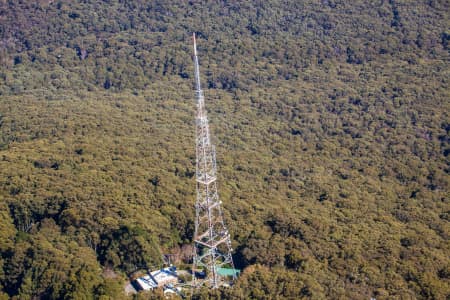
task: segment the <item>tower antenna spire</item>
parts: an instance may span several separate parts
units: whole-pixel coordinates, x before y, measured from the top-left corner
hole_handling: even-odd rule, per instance
[[[193,33],[193,37],[194,51],[194,55],[197,56],[196,42],[196,38],[195,33]]]
[[[201,84],[200,79],[199,66],[197,52],[196,42],[196,38],[195,33],[193,33],[193,37],[194,53],[195,74],[195,79],[196,91],[201,91]]]
[[[229,283],[225,276],[220,275],[220,268],[227,267],[233,270],[232,280],[237,279],[231,254],[232,250],[230,235],[224,222],[221,206],[221,202],[218,195],[216,179],[216,154],[215,149],[210,140],[209,128],[207,114],[204,103],[204,95],[201,87],[199,67],[196,45],[195,33],[193,33],[195,80],[195,91],[197,111],[196,116],[196,188],[197,194],[195,208],[196,212],[195,221],[194,244],[194,253],[192,270],[194,286],[198,287],[204,284],[211,288],[216,288]],[[205,272],[205,278],[200,280],[194,275],[200,272]]]

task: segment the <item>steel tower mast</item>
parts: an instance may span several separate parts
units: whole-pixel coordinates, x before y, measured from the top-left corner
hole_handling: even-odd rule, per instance
[[[203,284],[207,285],[211,288],[216,288],[224,284],[227,284],[226,279],[218,274],[218,268],[227,266],[234,269],[234,266],[231,253],[232,252],[230,235],[224,223],[221,207],[221,202],[218,196],[216,178],[216,158],[215,147],[211,144],[209,130],[207,115],[204,102],[204,95],[201,86],[195,36],[195,32],[193,35],[194,51],[196,102],[197,107],[196,118],[196,186],[197,194],[195,207],[196,211],[194,241],[194,254],[192,270],[194,286],[198,287]],[[203,269],[206,273],[204,280],[197,279],[195,275],[199,269]],[[237,277],[234,275],[233,280]]]

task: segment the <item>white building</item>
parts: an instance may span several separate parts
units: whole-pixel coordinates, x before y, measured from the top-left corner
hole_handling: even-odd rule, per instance
[[[169,267],[160,270],[154,271],[150,273],[135,280],[136,286],[139,290],[151,290],[158,287],[164,287],[165,285],[178,283],[178,279],[175,267]]]

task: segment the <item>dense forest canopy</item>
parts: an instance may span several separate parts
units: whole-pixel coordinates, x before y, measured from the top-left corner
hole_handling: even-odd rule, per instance
[[[219,169],[219,192],[232,238],[236,265],[244,271],[232,289],[199,292],[197,299],[443,299],[450,297],[450,211],[449,178],[450,130],[449,50],[450,30],[448,1],[391,0],[367,1],[312,0],[304,1],[99,1],[2,1],[0,10],[0,299],[124,299],[123,286],[127,276],[137,270],[161,266],[161,253],[179,254],[179,262],[189,263],[185,254],[193,234],[195,186],[194,110],[192,48],[190,35],[196,31],[203,83]],[[138,295],[143,299],[158,295]]]

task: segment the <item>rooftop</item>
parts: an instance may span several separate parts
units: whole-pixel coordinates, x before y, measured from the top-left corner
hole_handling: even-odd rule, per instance
[[[163,269],[157,270],[150,273],[135,280],[135,282],[139,289],[146,290],[150,290],[154,288],[163,286],[170,283],[178,283],[178,278],[175,267],[169,267]]]

